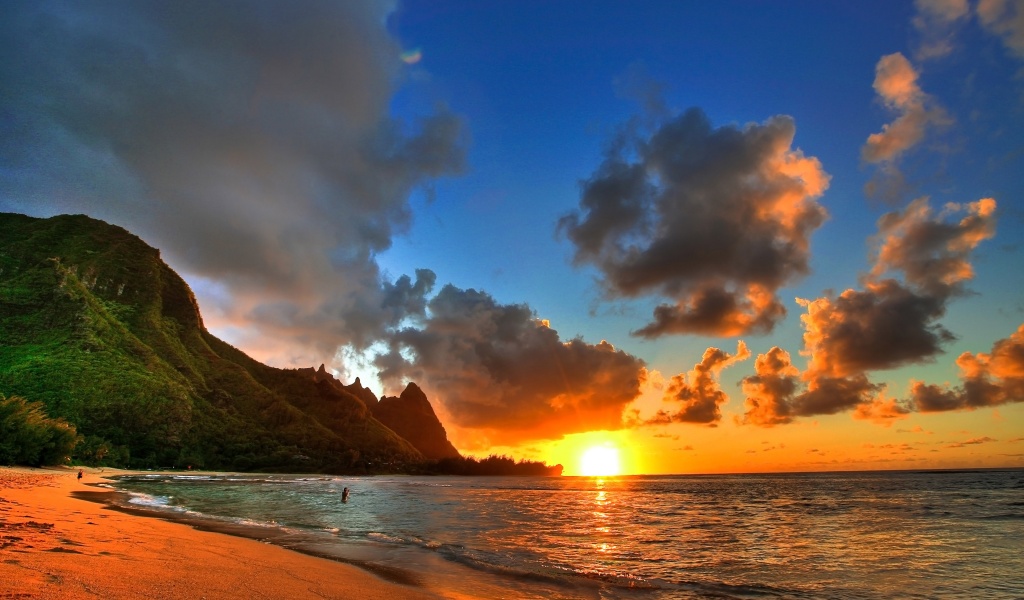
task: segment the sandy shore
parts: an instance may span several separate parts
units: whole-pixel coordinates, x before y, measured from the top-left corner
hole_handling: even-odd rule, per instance
[[[354,566],[299,553],[252,540],[196,529],[184,524],[127,514],[72,496],[73,492],[109,493],[88,485],[106,481],[98,471],[86,468],[82,482],[77,481],[75,469],[29,469],[0,467],[0,599],[28,598],[107,599],[324,598],[370,600],[436,600],[442,597],[424,589],[387,582]]]

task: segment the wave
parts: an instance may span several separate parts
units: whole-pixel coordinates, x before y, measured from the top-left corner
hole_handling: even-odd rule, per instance
[[[136,477],[127,489],[137,488],[132,506],[178,514],[182,521],[212,523],[211,528],[371,568],[395,565],[422,580],[467,590],[476,582],[497,594],[499,589],[517,590],[504,597],[538,598],[561,597],[615,600],[829,598],[881,599],[894,581],[851,566],[849,578],[835,579],[819,560],[855,565],[861,548],[839,543],[840,534],[889,536],[875,525],[888,522],[900,540],[927,539],[936,529],[953,541],[964,539],[963,530],[1016,531],[1023,517],[1015,473],[980,489],[977,476],[931,479],[903,474],[861,476],[852,484],[847,476],[719,478],[609,479],[599,487],[591,479],[485,479],[309,476],[230,474],[184,477],[168,474]],[[1008,581],[1014,568],[992,560],[993,552],[965,558],[959,543],[942,545],[892,544],[878,552],[896,562],[910,551],[940,566],[960,559],[991,566],[994,581]],[[336,499],[342,485],[355,488],[354,501],[343,504]],[[250,517],[212,516],[180,508]],[[943,575],[940,567],[925,570],[926,574]],[[968,590],[967,583],[951,586],[956,591]]]
[[[180,512],[184,512],[183,508],[170,505],[171,497],[165,496],[156,496],[139,492],[129,492],[129,498],[127,502],[133,505],[165,510],[174,510]]]

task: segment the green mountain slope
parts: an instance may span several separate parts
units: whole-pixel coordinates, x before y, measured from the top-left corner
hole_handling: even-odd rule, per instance
[[[316,381],[303,371],[277,369],[261,364],[205,331],[192,291],[160,258],[158,251],[123,229],[82,215],[36,219],[22,215],[0,214],[0,394],[43,402],[50,416],[65,418],[84,438],[75,451],[78,460],[136,467],[194,466],[216,469],[260,469],[335,472],[398,471],[424,460],[414,447],[373,418],[363,402],[340,387]]]

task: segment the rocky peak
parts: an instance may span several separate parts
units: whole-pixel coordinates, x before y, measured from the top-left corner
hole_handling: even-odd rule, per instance
[[[445,429],[439,420],[424,392],[414,383],[409,383],[399,397],[382,397],[380,401],[368,404],[374,417],[390,429],[408,441],[427,458],[436,459],[460,456],[458,452],[448,439]]]
[[[368,407],[372,408],[373,406],[377,404],[378,400],[374,393],[369,389],[362,386],[361,382],[358,376],[353,383],[342,387],[347,391],[360,400]]]

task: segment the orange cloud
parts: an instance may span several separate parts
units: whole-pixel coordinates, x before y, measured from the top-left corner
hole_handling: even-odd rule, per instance
[[[877,397],[870,402],[858,404],[853,414],[854,419],[868,420],[880,425],[887,427],[891,426],[895,420],[907,418],[912,411],[906,404],[892,398],[887,398]]]
[[[961,386],[954,388],[913,381],[910,393],[912,402],[921,412],[936,412],[969,409],[1019,402],[1024,402],[1024,323],[1012,335],[996,342],[989,354],[966,352],[960,355],[956,362],[961,371]]]
[[[755,375],[742,379],[742,388],[746,397],[745,401],[746,411],[741,422],[769,427],[775,425],[788,423],[793,420],[791,401],[800,385],[798,369],[792,365],[789,353],[778,347],[772,347],[767,354],[759,354],[755,362]]]
[[[865,277],[863,290],[848,289],[838,296],[827,296],[813,300],[797,299],[807,312],[800,317],[804,328],[804,347],[801,354],[809,358],[806,370],[798,376],[788,354],[777,348],[757,358],[755,375],[743,379],[744,392],[748,395],[743,423],[768,426],[790,422],[794,417],[836,413],[856,409],[855,417],[887,424],[908,414],[914,402],[884,398],[884,387],[870,382],[867,372],[923,362],[939,354],[954,336],[939,323],[951,298],[965,292],[964,283],[974,276],[968,257],[978,244],[994,236],[996,203],[990,198],[963,205],[948,204],[940,214],[934,214],[924,198],[911,203],[905,211],[894,211],[880,218],[872,269]],[[959,402],[956,393],[917,384],[918,406],[943,406]],[[967,373],[995,371],[995,360],[967,355],[958,362]],[[998,374],[1010,373],[1016,366],[1012,352],[1000,352]],[[978,388],[986,379],[980,376],[972,379]],[[902,281],[892,275],[902,274]]]
[[[910,204],[905,211],[888,213],[879,220],[879,232],[875,237],[875,263],[870,275],[876,279],[888,271],[901,270],[907,282],[923,290],[937,293],[973,278],[973,269],[969,261],[969,254],[982,242],[995,236],[995,199],[987,198],[964,205],[949,203],[937,218],[933,218],[932,210],[926,198],[919,198]],[[966,213],[957,223],[948,222],[942,218],[959,212]]]
[[[721,420],[720,405],[728,401],[728,396],[721,390],[718,378],[723,369],[749,358],[750,353],[744,341],[739,341],[734,355],[713,347],[707,349],[702,357],[702,361],[686,374],[679,374],[673,377],[665,393],[664,400],[671,403],[678,403],[682,406],[674,412],[662,410],[644,424],[665,424],[675,422],[707,424],[714,424]]]
[[[895,120],[883,126],[882,131],[869,135],[861,153],[863,160],[880,165],[880,169],[864,189],[869,196],[891,199],[900,197],[905,190],[904,176],[897,166],[898,159],[923,139],[929,127],[935,125],[947,125],[950,121],[944,110],[922,91],[918,84],[918,73],[906,58],[899,52],[881,58],[876,66],[874,89],[885,106],[898,114]]]
[[[884,125],[880,133],[871,134],[862,150],[862,157],[868,162],[875,163],[894,160],[922,139],[929,124],[946,121],[944,111],[937,107],[928,108],[929,98],[918,85],[918,74],[908,60],[899,52],[881,58],[876,66],[874,88],[885,106],[900,114],[892,123]]]

